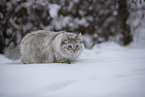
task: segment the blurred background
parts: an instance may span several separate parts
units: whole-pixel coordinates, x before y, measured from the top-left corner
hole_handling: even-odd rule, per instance
[[[38,30],[42,30],[63,31],[67,31],[75,33],[80,33],[80,31],[83,35],[83,41],[85,45],[86,48],[91,49],[95,44],[100,43],[107,41],[114,41],[123,46],[125,46],[131,43],[134,39],[134,34],[139,33],[140,29],[145,28],[145,0],[1,0],[0,3],[0,53],[3,53],[4,49],[4,48],[11,47],[18,45],[23,37],[28,33]]]

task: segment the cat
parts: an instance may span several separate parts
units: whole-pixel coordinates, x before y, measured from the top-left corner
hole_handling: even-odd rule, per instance
[[[38,30],[38,31],[31,33],[27,34],[22,40],[20,44],[20,49],[21,59],[22,63],[26,64],[43,63],[69,63],[73,61],[78,57],[80,56],[83,50],[84,46],[83,42],[82,44],[81,33],[77,35],[74,34],[69,32],[57,32],[41,30]]]

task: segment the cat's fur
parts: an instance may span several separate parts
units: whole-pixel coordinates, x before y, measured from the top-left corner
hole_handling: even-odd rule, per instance
[[[27,34],[22,40],[20,46],[20,52],[22,57],[21,58],[22,63],[26,64],[41,63],[54,63],[56,62],[69,63],[74,60],[82,53],[84,45],[83,44],[81,41],[81,34],[77,35],[73,34],[74,33],[62,32],[56,32],[40,30],[35,32]]]

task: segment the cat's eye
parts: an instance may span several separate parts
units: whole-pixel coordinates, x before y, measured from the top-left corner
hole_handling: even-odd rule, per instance
[[[72,48],[72,46],[70,45],[68,45],[68,48]]]
[[[80,45],[76,45],[76,48],[80,47],[78,46]]]

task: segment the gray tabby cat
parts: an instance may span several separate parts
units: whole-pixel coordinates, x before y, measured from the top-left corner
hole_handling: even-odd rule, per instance
[[[27,34],[22,40],[20,46],[20,52],[22,57],[21,58],[22,63],[26,64],[41,63],[69,63],[74,60],[82,53],[84,46],[82,42],[81,41],[81,34],[76,35],[72,33],[64,32],[56,32],[40,30],[35,32]]]

